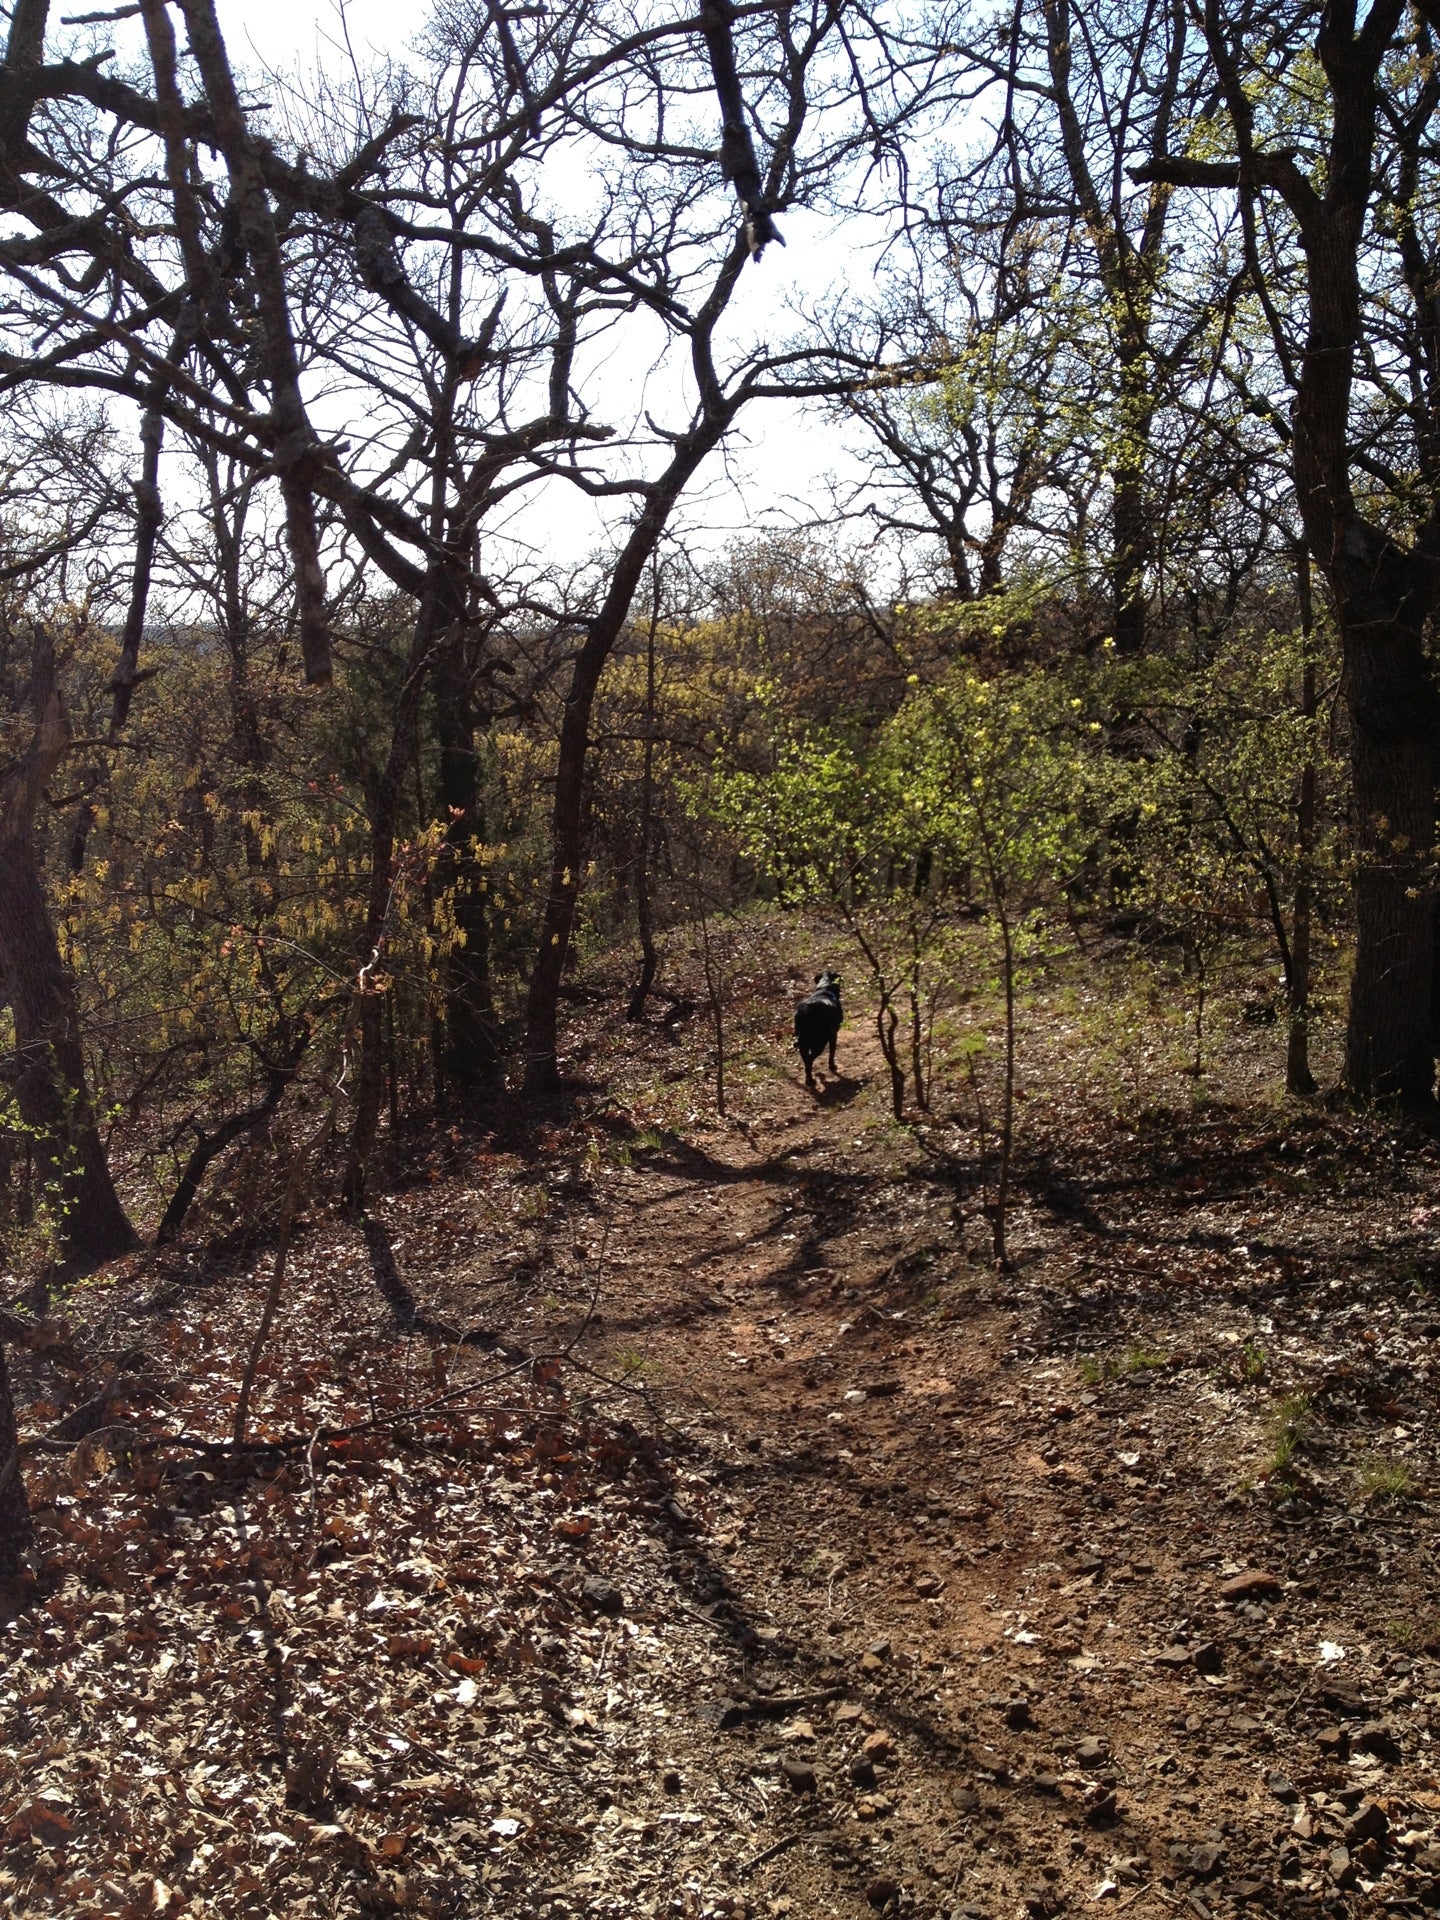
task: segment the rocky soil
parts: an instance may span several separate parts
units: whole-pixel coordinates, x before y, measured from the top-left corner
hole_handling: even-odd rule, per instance
[[[961,1108],[898,1128],[861,1004],[841,1040],[842,1076],[807,1094],[783,1040],[787,998],[809,961],[794,932],[735,987],[731,1120],[713,1117],[701,1019],[673,1001],[631,1029],[615,996],[577,1003],[574,1065],[585,1087],[543,1112],[506,1099],[472,1125],[416,1125],[392,1145],[397,1169],[360,1226],[317,1204],[302,1225],[244,1456],[224,1446],[271,1259],[212,1213],[209,1244],[120,1264],[11,1328],[37,1531],[34,1577],[9,1592],[0,1693],[0,1892],[18,1916],[347,1914],[945,1916],[1360,1914],[1440,1906],[1440,1604],[1435,1565],[1440,1151],[1427,1132],[1272,1097],[1278,1038],[1221,1009],[1223,1067],[1197,1092],[1162,1044],[1119,1085],[1104,991],[1058,982],[1027,1013],[1024,1120],[1010,1272],[992,1270],[972,1126]]]

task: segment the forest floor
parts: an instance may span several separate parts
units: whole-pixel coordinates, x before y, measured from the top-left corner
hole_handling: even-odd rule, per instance
[[[969,1124],[958,1114],[897,1127],[857,976],[836,1077],[807,1092],[787,1040],[789,999],[826,953],[798,925],[759,934],[732,1003],[732,1119],[714,1119],[702,1016],[676,1002],[627,1027],[619,991],[576,1002],[571,1067],[586,1086],[545,1111],[504,1102],[479,1125],[409,1129],[363,1227],[317,1203],[303,1220],[250,1431],[272,1449],[237,1462],[221,1449],[271,1264],[234,1234],[120,1263],[58,1300],[13,1353],[26,1432],[51,1437],[26,1463],[38,1528],[35,1578],[11,1591],[0,1684],[0,1893],[16,1915],[868,1916],[1359,1914],[1440,1906],[1440,1613],[1434,1516],[1440,1492],[1440,1147],[1433,1133],[1275,1096],[1282,1039],[1218,1001],[1213,1072],[1187,1078],[1174,1033],[1151,1039],[1102,956],[1037,990],[1026,1009],[1012,1271],[992,1270]]]

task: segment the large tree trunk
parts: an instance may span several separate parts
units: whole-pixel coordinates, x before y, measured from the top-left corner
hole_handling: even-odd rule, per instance
[[[1429,1016],[1435,917],[1432,910],[1436,701],[1422,636],[1436,601],[1435,565],[1419,551],[1407,551],[1360,513],[1351,484],[1350,412],[1354,357],[1364,329],[1358,260],[1370,202],[1378,101],[1376,74],[1400,8],[1387,0],[1357,34],[1327,12],[1316,42],[1335,106],[1323,199],[1303,183],[1290,186],[1306,259],[1309,321],[1294,414],[1293,459],[1296,494],[1308,542],[1329,583],[1342,642],[1344,689],[1349,713],[1356,859],[1356,954],[1346,1039],[1346,1083],[1360,1096],[1429,1102],[1434,1079]]]
[[[1374,0],[1360,25],[1354,5],[1318,8],[1315,50],[1330,91],[1326,162],[1315,177],[1298,166],[1294,152],[1257,141],[1255,105],[1236,51],[1242,35],[1237,21],[1207,7],[1204,28],[1215,74],[1230,115],[1238,159],[1220,163],[1171,156],[1132,171],[1132,179],[1238,190],[1251,275],[1285,362],[1291,357],[1259,256],[1253,209],[1262,192],[1278,193],[1290,210],[1305,265],[1306,335],[1300,359],[1290,443],[1295,494],[1309,550],[1328,581],[1341,637],[1345,694],[1350,718],[1355,843],[1357,940],[1346,1046],[1346,1079],[1354,1094],[1429,1103],[1432,1091],[1431,998],[1435,932],[1433,859],[1436,698],[1422,636],[1440,598],[1436,541],[1440,506],[1430,474],[1430,515],[1407,551],[1377,516],[1363,515],[1352,487],[1352,390],[1356,357],[1366,333],[1359,258],[1373,214],[1375,144],[1382,111],[1378,79],[1404,12],[1403,0]],[[1428,255],[1406,266],[1423,336],[1433,335]],[[1404,221],[1411,193],[1391,200]],[[1391,503],[1413,509],[1418,495]],[[1287,286],[1287,308],[1299,296]]]
[[[1436,704],[1419,628],[1406,616],[1359,618],[1353,604],[1341,610],[1346,698],[1350,716],[1356,875],[1356,954],[1346,1038],[1346,1079],[1353,1091],[1422,1105],[1431,1099],[1434,1061],[1430,1006],[1435,934],[1432,849],[1435,829]],[[1382,562],[1372,575],[1378,598],[1394,606],[1399,593],[1382,594],[1387,572],[1420,572],[1391,547],[1389,569]]]
[[[32,1132],[68,1261],[84,1268],[134,1247],[137,1239],[115,1192],[88,1093],[77,1005],[72,981],[62,959],[43,890],[35,839],[35,819],[40,800],[68,745],[68,728],[55,676],[52,642],[37,628],[30,696],[36,724],[25,752],[0,774],[0,982],[12,1009],[17,1043],[12,1082],[22,1122]]]
[[[1297,1097],[1312,1097],[1317,1088],[1309,1062],[1309,1036],[1313,894],[1311,871],[1317,812],[1317,771],[1313,755],[1308,753],[1301,774],[1296,823],[1299,870],[1294,893],[1292,931],[1286,975],[1288,1018],[1286,1091]],[[1306,721],[1313,724],[1318,708],[1315,661],[1313,654],[1313,608],[1309,554],[1303,548],[1298,557],[1297,585],[1304,643],[1300,709]]]

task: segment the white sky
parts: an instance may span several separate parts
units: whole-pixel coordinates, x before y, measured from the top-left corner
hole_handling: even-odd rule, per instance
[[[812,411],[780,403],[761,403],[745,415],[726,452],[714,457],[698,476],[681,517],[707,548],[721,548],[756,523],[805,518],[830,502],[830,476],[856,477],[859,467],[837,429]],[[345,38],[362,63],[368,51],[402,56],[427,16],[426,0],[345,0],[343,12],[337,0],[218,0],[219,16],[235,65],[263,64],[280,71],[348,61]],[[792,330],[794,304],[824,293],[835,273],[853,265],[854,252],[832,234],[829,223],[801,213],[784,218],[785,249],[770,248],[759,264],[747,267],[732,311],[743,330],[778,338]],[[596,544],[603,530],[579,500],[568,505],[563,532],[577,559]],[[547,542],[553,549],[556,529],[546,528]]]

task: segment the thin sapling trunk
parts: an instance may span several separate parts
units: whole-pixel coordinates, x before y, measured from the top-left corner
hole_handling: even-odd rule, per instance
[[[1007,1216],[1014,1134],[1014,1107],[1016,1064],[1016,1011],[1014,939],[1009,916],[1001,903],[997,888],[997,916],[1001,932],[1005,1013],[1005,1059],[1000,1140],[1000,1155],[993,1217],[993,1249],[995,1265],[1000,1269],[1008,1268]]]
[[[905,1070],[900,1060],[897,1038],[898,1020],[889,992],[882,988],[881,998],[877,1008],[876,1019],[878,1039],[891,1077],[892,1109],[895,1121],[902,1121],[904,1114],[906,1081]]]
[[[4,1344],[0,1341],[0,1578],[12,1578],[19,1572],[22,1556],[34,1536],[20,1462],[17,1422]]]
[[[658,561],[652,561],[652,610],[647,632],[645,721],[640,826],[635,863],[636,910],[642,960],[640,973],[627,1007],[627,1020],[640,1021],[659,966],[654,934],[649,865],[653,814],[656,687],[656,645],[660,600]]]
[[[1311,965],[1312,891],[1309,869],[1316,828],[1317,778],[1314,757],[1308,753],[1301,772],[1296,822],[1298,857],[1289,959],[1286,969],[1288,1025],[1286,1087],[1291,1096],[1308,1097],[1315,1093],[1316,1085],[1308,1058],[1308,1036]],[[1313,723],[1317,710],[1316,672],[1312,649],[1313,613],[1309,556],[1301,552],[1298,580],[1303,641],[1301,712],[1307,723]]]
[[[707,997],[715,1043],[715,1093],[717,1114],[722,1119],[726,1118],[724,982],[719,959],[712,944],[708,917],[702,893],[697,888],[697,905]]]

